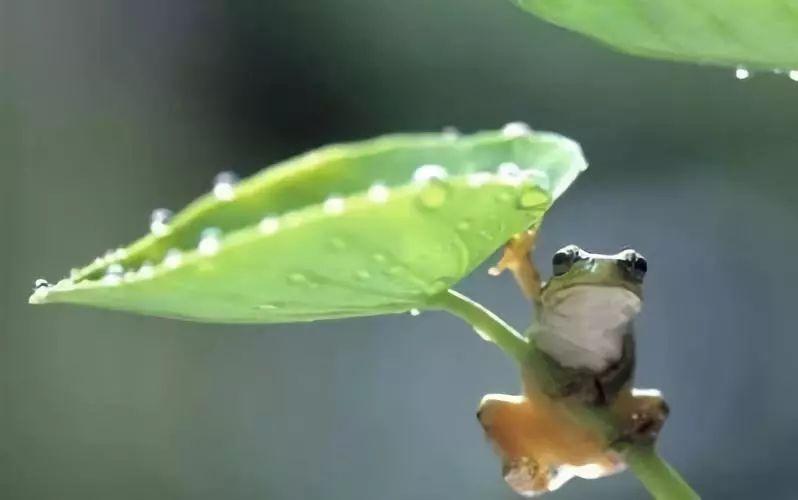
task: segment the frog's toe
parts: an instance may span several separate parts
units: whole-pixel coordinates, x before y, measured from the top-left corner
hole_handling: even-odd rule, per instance
[[[558,489],[575,475],[566,467],[557,467],[542,463],[528,457],[522,458],[504,463],[502,471],[505,481],[517,493],[525,497],[536,497]]]

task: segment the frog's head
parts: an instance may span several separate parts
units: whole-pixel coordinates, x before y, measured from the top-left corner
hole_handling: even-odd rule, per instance
[[[629,249],[614,255],[591,254],[574,245],[568,245],[554,254],[553,261],[553,276],[544,286],[541,292],[541,319],[547,330],[537,340],[539,347],[553,356],[566,366],[590,368],[595,371],[601,371],[621,357],[623,344],[623,335],[630,331],[630,322],[640,310],[642,303],[642,284],[647,268],[646,260],[636,251]]]
[[[546,284],[542,291],[543,300],[554,300],[564,292],[571,288],[580,286],[617,288],[619,293],[628,296],[629,302],[640,302],[642,295],[642,283],[647,270],[647,263],[644,257],[633,249],[627,249],[615,255],[592,254],[583,250],[575,245],[569,245],[555,252],[552,260],[553,276]]]

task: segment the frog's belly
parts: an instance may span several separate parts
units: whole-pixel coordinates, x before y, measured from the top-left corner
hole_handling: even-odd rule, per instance
[[[639,312],[641,303],[638,296],[622,287],[606,287],[591,285],[577,285],[558,292],[541,316],[541,327],[535,337],[536,346],[556,360],[563,366],[573,368],[583,368],[596,372],[602,372],[621,358],[623,351],[623,336],[631,333],[631,320]]]

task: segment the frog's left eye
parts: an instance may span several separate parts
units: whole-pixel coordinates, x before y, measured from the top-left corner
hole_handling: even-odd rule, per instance
[[[568,245],[555,253],[552,259],[552,268],[554,276],[559,276],[565,274],[572,267],[574,263],[585,258],[584,253],[577,245]]]
[[[629,275],[634,279],[638,281],[642,281],[647,271],[647,261],[641,254],[633,250],[627,250],[624,254],[624,259],[621,261],[623,266]]]

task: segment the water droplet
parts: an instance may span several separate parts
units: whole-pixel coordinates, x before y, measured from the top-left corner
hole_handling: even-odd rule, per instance
[[[121,275],[125,272],[124,268],[121,264],[115,263],[116,264],[111,264],[106,270],[106,275],[113,274],[117,275]]]
[[[339,214],[343,212],[345,208],[345,203],[344,198],[337,196],[331,196],[324,202],[323,207],[323,211],[329,214]]]
[[[745,68],[741,66],[740,66],[736,68],[735,73],[735,77],[739,80],[743,80],[748,78],[751,76],[750,71]]]
[[[445,139],[452,140],[456,140],[461,136],[461,132],[457,128],[453,126],[445,126],[442,130],[442,134]]]
[[[154,266],[150,262],[146,261],[139,267],[138,274],[139,278],[147,279],[153,277],[154,273]]]
[[[174,269],[178,267],[182,262],[183,257],[181,251],[177,249],[170,249],[167,253],[165,257],[163,262],[166,267]]]
[[[531,180],[536,186],[548,192],[551,188],[551,182],[549,177],[547,173],[541,170],[535,169],[527,169],[525,172],[525,176],[527,180]]]
[[[308,280],[306,276],[300,273],[293,273],[288,276],[288,281],[293,284],[307,284]]]
[[[788,78],[789,78],[794,81],[798,82],[798,70],[792,70],[788,72]]]
[[[415,317],[420,315],[421,313],[421,311],[419,309],[413,308],[409,310],[409,313],[410,315]]]
[[[435,164],[426,164],[418,167],[413,174],[413,182],[426,183],[433,180],[442,180],[446,178],[448,174],[446,170],[443,166]]]
[[[448,187],[445,180],[432,179],[425,185],[419,193],[419,200],[422,205],[427,208],[436,208],[442,206],[445,202],[448,195]]]
[[[488,342],[492,342],[492,340],[484,331],[480,329],[475,327],[474,330],[477,334],[480,337],[484,340]]]
[[[123,275],[125,271],[122,265],[118,264],[111,264],[106,270],[104,277],[102,278],[102,282],[107,285],[116,285],[120,283]]]
[[[460,221],[456,226],[457,230],[465,232],[465,231],[469,231],[471,229],[471,225],[470,222],[466,221]]]
[[[29,303],[34,304],[39,304],[45,302],[51,288],[50,284],[47,280],[43,279],[37,279],[34,283],[34,291],[29,299]]]
[[[512,139],[530,135],[532,131],[526,123],[522,122],[511,122],[502,127],[502,135],[506,138]]]
[[[275,310],[279,308],[277,305],[273,304],[267,304],[269,303],[265,304],[257,305],[258,309],[265,310]]]
[[[369,199],[373,202],[378,203],[383,203],[387,201],[391,192],[389,190],[384,184],[378,183],[371,186],[368,191],[367,195]]]
[[[213,182],[213,193],[216,198],[222,201],[229,201],[235,198],[235,186],[239,180],[238,176],[234,173],[230,171],[224,171],[216,175]]]
[[[504,162],[499,165],[497,169],[497,175],[502,182],[512,185],[519,185],[524,179],[524,173],[516,163],[510,162]]]
[[[260,232],[267,235],[276,233],[279,229],[280,223],[278,218],[273,216],[267,216],[262,219],[259,224],[259,228]]]
[[[446,170],[443,166],[434,164],[427,164],[419,167],[414,171],[413,178],[414,182],[424,184],[419,196],[419,198],[423,206],[430,208],[440,207],[446,200],[448,188],[445,181],[448,174]]]
[[[493,176],[490,172],[474,172],[468,174],[466,180],[467,184],[471,187],[480,187],[490,182]]]
[[[170,223],[173,213],[169,210],[164,208],[160,208],[153,211],[150,216],[150,230],[153,235],[157,237],[160,237],[168,234],[170,229],[168,225]]]
[[[122,276],[114,274],[106,274],[102,279],[102,284],[109,286],[115,286],[120,284],[122,280]]]
[[[216,254],[220,250],[222,231],[218,228],[207,228],[202,231],[198,245],[198,252],[203,255],[208,256]]]
[[[520,208],[525,209],[533,208],[545,205],[548,201],[548,197],[544,192],[539,189],[531,187],[528,187],[523,190],[520,195],[518,201]]]
[[[120,261],[124,260],[129,256],[127,250],[123,248],[119,247],[121,248],[118,248],[114,251],[112,256],[113,260]]]
[[[387,261],[387,257],[383,254],[379,253],[376,253],[372,255],[372,259],[377,263],[384,263]]]
[[[40,278],[35,280],[34,285],[34,290],[45,289],[51,287],[51,284],[45,279]]]
[[[367,270],[361,269],[363,270],[357,270],[355,273],[356,278],[360,279],[361,280],[365,280],[370,279],[371,275]]]

